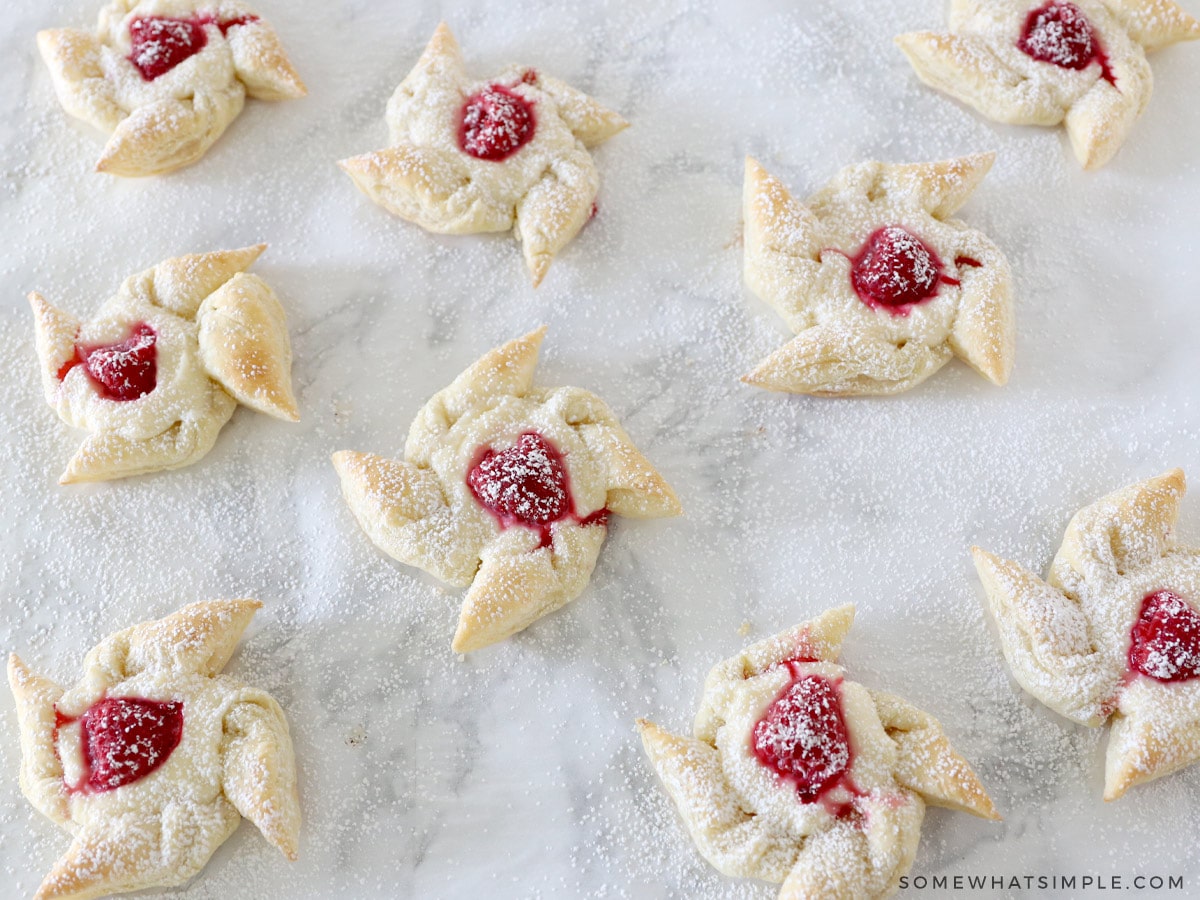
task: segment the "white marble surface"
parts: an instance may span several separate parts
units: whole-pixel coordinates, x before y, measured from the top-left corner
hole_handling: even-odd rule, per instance
[[[1120,485],[1178,464],[1200,479],[1198,255],[1200,46],[1173,47],[1156,57],[1157,94],[1124,152],[1102,173],[1079,172],[1060,133],[996,126],[920,86],[890,42],[896,32],[941,24],[941,0],[766,2],[423,4],[263,1],[312,92],[296,104],[252,104],[203,162],[166,179],[121,182],[90,171],[101,143],[58,110],[32,38],[38,27],[90,24],[98,2],[12,0],[0,26],[3,298],[0,302],[0,362],[9,379],[0,413],[3,527],[0,534],[0,646],[64,681],[75,678],[82,653],[104,634],[200,598],[249,594],[266,602],[230,669],[274,692],[291,717],[306,815],[301,861],[289,865],[245,824],[183,893],[192,898],[443,897],[773,897],[770,886],[721,878],[698,857],[647,767],[632,728],[638,714],[685,730],[709,665],[755,638],[850,599],[860,612],[845,653],[855,679],[902,694],[939,717],[1007,817],[997,825],[933,809],[913,874],[1184,875],[1188,894],[1200,891],[1196,825],[1200,767],[1161,780],[1107,807],[1100,799],[1104,735],[1048,714],[1014,688],[990,634],[966,548],[975,541],[1038,567],[1047,562],[1073,509]],[[460,595],[386,559],[365,540],[341,501],[327,455],[338,448],[396,452],[417,407],[479,353],[544,321],[549,325],[541,379],[587,387],[607,398],[680,494],[688,515],[679,521],[616,523],[585,595],[506,644],[458,660],[448,650]],[[996,390],[956,363],[906,397],[835,402],[772,395],[743,386],[736,377],[787,336],[780,321],[740,286],[741,157],[750,150],[803,195],[856,159],[916,160],[996,148],[998,165],[963,214],[1008,251],[1018,282],[1019,357],[1011,385]],[[87,313],[126,275],[172,254],[263,241],[272,246],[254,270],[275,284],[290,313],[303,422],[292,427],[240,409],[205,461],[176,473],[66,490],[54,481],[79,440],[41,400],[24,292],[36,288],[65,307]],[[332,161],[384,144],[383,106],[442,15],[454,26],[476,74],[524,60],[594,93],[625,113],[634,126],[600,150],[600,212],[534,292],[511,239],[432,237],[368,204]],[[17,789],[18,739],[10,697],[0,695],[0,894],[29,897],[69,838],[29,808]],[[1181,537],[1200,541],[1200,496],[1186,503]]]

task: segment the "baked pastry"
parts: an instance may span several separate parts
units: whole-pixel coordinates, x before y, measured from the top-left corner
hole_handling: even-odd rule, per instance
[[[280,419],[299,420],[291,385],[291,351],[283,309],[273,290],[260,277],[244,272],[265,249],[265,244],[246,248],[177,257],[128,278],[92,321],[85,323],[54,307],[36,292],[28,295],[35,317],[37,345],[46,399],[66,423],[91,432],[69,464],[59,483],[99,481],[190,465],[206,454],[239,402]]]
[[[1104,799],[1117,799],[1130,787],[1167,774],[1200,758],[1200,549],[1178,547],[1173,531],[1185,489],[1184,473],[1177,469],[1114,492],[1080,511],[1072,519],[1045,581],[1016,563],[1001,559],[975,546],[972,551],[999,634],[1001,648],[1018,683],[1041,702],[1072,721],[1095,727],[1112,720],[1107,752]]]
[[[744,189],[744,262],[747,287],[779,312],[797,337],[764,360],[744,381],[771,390],[823,395],[893,394],[914,387],[957,355],[995,385],[1004,385],[1010,374],[1014,352],[1011,273],[1004,255],[986,236],[952,217],[991,168],[994,153],[932,163],[902,165],[868,162],[845,167],[826,188],[801,204],[753,159],[747,158]]]
[[[307,93],[271,26],[238,0],[114,0],[101,10],[96,35],[75,28],[39,31],[36,41],[66,112],[110,134],[96,170],[118,176],[145,176],[167,173],[200,159],[242,110],[246,94],[262,101],[301,98]]]
[[[1200,38],[1200,24],[1170,0],[951,0],[950,33],[918,32],[899,35],[895,40],[923,82],[971,106],[993,120],[1011,124],[1065,126],[1077,158],[1087,170],[1103,166],[1116,154],[1147,104],[1152,91],[1152,73],[1145,53],[1180,41]]]
[[[607,405],[593,393],[573,387],[543,388],[532,384],[545,327],[490,351],[427,402],[412,424],[401,461],[347,450],[332,456],[346,501],[364,531],[379,548],[398,561],[419,568],[454,586],[469,587],[451,647],[464,654],[503,640],[577,597],[588,583],[613,514],[641,518],[676,516],[682,511],[674,492],[632,443]]]
[[[692,738],[676,736],[643,719],[638,722],[645,750],[704,858],[725,875],[783,883],[778,897],[793,900],[866,900],[890,895],[913,864],[927,802],[997,820],[995,807],[967,763],[952,749],[937,720],[899,698],[846,680],[844,669],[835,663],[854,616],[854,606],[845,605],[754,645],[714,667],[707,678]]]
[[[68,691],[28,669],[15,654],[9,658],[8,678],[16,703],[22,746],[21,789],[35,809],[74,834],[72,843],[43,882],[34,900],[81,900],[122,892],[181,884],[197,874],[245,816],[291,860],[297,858],[300,818],[292,744],[283,711],[270,695],[220,673],[260,603],[244,599],[194,603],[161,620],[147,622],[109,636],[86,654],[82,681]]]
[[[417,64],[392,95],[386,111],[390,147],[339,162],[361,191],[385,209],[432,232],[450,234],[513,231],[520,242],[535,287],[542,281],[553,259],[592,216],[600,178],[588,151],[627,127],[625,119],[569,85],[529,67],[511,65],[489,82],[475,82],[466,74],[460,49],[447,24],[441,23]]]

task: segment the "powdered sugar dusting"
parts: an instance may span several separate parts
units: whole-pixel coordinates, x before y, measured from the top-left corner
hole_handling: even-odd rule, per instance
[[[1156,97],[1118,160],[1100,173],[1080,173],[1051,130],[996,126],[918,84],[890,41],[904,30],[942,25],[942,7],[912,0],[779,7],[765,2],[577,7],[538,2],[441,8],[481,76],[522,59],[612,104],[633,126],[594,153],[602,176],[598,215],[564,251],[535,293],[505,237],[430,235],[365,203],[331,162],[383,142],[379,113],[437,25],[436,12],[357,2],[292,9],[257,0],[314,91],[297,104],[253,104],[201,163],[163,179],[121,182],[91,174],[97,139],[65,121],[29,43],[37,28],[89,23],[78,5],[15,2],[5,11],[14,89],[4,96],[5,303],[0,315],[0,370],[10,374],[0,424],[5,516],[1,644],[65,683],[97,636],[208,596],[257,596],[265,605],[226,671],[273,694],[286,711],[296,747],[305,824],[299,860],[292,865],[244,824],[187,890],[189,898],[319,898],[348,890],[361,897],[775,897],[771,885],[722,877],[702,860],[648,767],[632,723],[639,715],[686,734],[707,668],[753,641],[852,597],[860,610],[845,656],[854,680],[898,694],[936,715],[1006,816],[1000,825],[929,809],[914,870],[925,875],[1004,871],[1169,871],[1200,879],[1200,847],[1184,827],[1200,800],[1194,768],[1137,789],[1114,805],[1098,800],[1105,733],[1070,724],[1024,696],[1008,674],[988,625],[966,548],[974,542],[1036,568],[1053,556],[1071,512],[1119,485],[1181,463],[1196,477],[1200,422],[1195,396],[1194,231],[1200,122],[1185,89],[1200,79],[1194,44],[1158,53]],[[474,357],[544,321],[549,327],[538,382],[594,389],[681,496],[683,519],[614,523],[585,596],[505,644],[459,661],[445,647],[462,593],[389,561],[365,540],[341,498],[327,455],[347,446],[398,456],[415,411]],[[995,148],[998,162],[960,216],[994,239],[1012,263],[1020,325],[1013,381],[997,390],[956,362],[917,390],[882,402],[768,396],[737,379],[791,334],[777,316],[742,288],[739,215],[744,153],[803,195],[850,161],[939,159]],[[288,308],[302,423],[289,425],[239,409],[206,460],[173,473],[69,491],[53,484],[79,438],[46,408],[36,376],[26,289],[85,314],[131,271],[182,252],[261,241],[272,248],[255,266]],[[11,699],[0,694],[0,866],[13,893],[29,897],[69,839],[20,797]],[[1200,504],[1191,496],[1177,531],[1184,544],[1200,539]]]

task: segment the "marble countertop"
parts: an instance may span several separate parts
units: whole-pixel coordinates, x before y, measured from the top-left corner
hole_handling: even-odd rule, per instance
[[[855,680],[902,695],[938,716],[1006,816],[999,825],[931,809],[913,875],[1179,875],[1200,891],[1200,851],[1194,837],[1200,766],[1159,780],[1108,806],[1100,800],[1105,732],[1071,725],[1017,690],[989,630],[967,548],[976,542],[1037,568],[1049,560],[1074,509],[1121,485],[1179,464],[1200,479],[1198,268],[1200,189],[1200,46],[1177,46],[1155,56],[1156,94],[1124,151],[1101,173],[1080,172],[1060,131],[997,126],[920,85],[890,40],[895,33],[943,24],[942,1],[514,3],[261,2],[311,90],[299,103],[252,103],[202,162],[165,179],[122,181],[91,172],[101,141],[59,110],[32,38],[39,27],[91,25],[100,3],[13,0],[0,27],[6,71],[0,96],[0,240],[6,289],[0,304],[0,362],[10,379],[0,411],[3,528],[0,534],[0,646],[66,683],[76,678],[82,654],[103,635],[201,598],[254,595],[265,603],[228,670],[273,692],[292,722],[306,819],[300,861],[290,865],[246,823],[188,887],[168,893],[195,898],[439,897],[774,897],[772,886],[721,877],[698,856],[644,759],[632,722],[642,714],[678,731],[689,727],[707,668],[744,645],[847,600],[859,610],[844,656]],[[448,649],[461,595],[377,553],[343,505],[328,454],[341,448],[397,453],[417,408],[485,349],[547,323],[540,381],[583,386],[603,396],[682,498],[684,519],[615,524],[584,596],[506,643],[459,660]],[[766,394],[737,379],[788,335],[780,319],[741,286],[740,205],[742,157],[750,151],[803,197],[850,161],[935,159],[985,149],[998,151],[996,167],[961,214],[1005,249],[1017,278],[1018,358],[1010,385],[994,389],[958,362],[900,398],[837,401]],[[81,436],[60,423],[42,400],[24,294],[33,288],[78,313],[94,309],[124,277],[170,255],[261,242],[271,246],[253,270],[274,284],[288,309],[303,422],[292,426],[240,409],[205,460],[185,470],[97,486],[60,488],[55,481]],[[602,176],[598,214],[534,291],[511,238],[433,236],[390,216],[361,197],[333,161],[385,144],[384,104],[442,17],[454,27],[472,71],[482,77],[516,60],[558,75],[620,110],[634,126],[595,153]],[[18,738],[11,697],[0,691],[0,865],[6,896],[29,897],[69,840],[18,792]],[[1200,496],[1185,501],[1180,537],[1200,542]]]

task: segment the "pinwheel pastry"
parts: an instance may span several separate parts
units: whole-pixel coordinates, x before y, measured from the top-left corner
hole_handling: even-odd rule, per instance
[[[1088,170],[1103,166],[1115,155],[1150,99],[1153,76],[1145,53],[1180,41],[1200,38],[1200,24],[1170,0],[951,0],[950,33],[918,32],[899,35],[896,41],[923,82],[971,106],[989,118],[1009,124],[1065,126],[1078,161]]]
[[[21,789],[35,809],[73,833],[73,842],[42,883],[35,900],[84,900],[114,893],[181,884],[196,875],[245,816],[290,859],[297,858],[300,818],[292,744],[283,712],[271,696],[220,673],[260,603],[246,599],[194,603],[163,619],[144,623],[109,636],[86,654],[82,681],[68,691],[28,669],[16,655],[10,656],[8,674],[17,709],[22,745]]]
[[[1018,683],[1037,699],[1070,720],[1093,727],[1112,721],[1107,751],[1104,799],[1116,799],[1132,786],[1166,775],[1200,758],[1200,549],[1177,547],[1173,533],[1185,487],[1184,473],[1177,469],[1117,491],[1079,511],[1071,521],[1045,581],[1018,564],[997,557],[976,547],[972,552],[999,634],[1001,648]]]
[[[299,420],[291,385],[291,350],[282,306],[271,287],[259,277],[244,272],[266,247],[260,246],[177,257],[128,278],[92,321],[84,323],[51,305],[37,293],[30,294],[46,399],[68,425],[91,431],[59,480],[63,483],[106,480],[189,465],[206,454],[239,402],[287,422]]]
[[[828,186],[802,205],[753,159],[747,159],[744,189],[744,265],[746,285],[781,314],[796,336],[743,379],[752,385],[778,391],[824,395],[892,394],[915,386],[957,355],[994,384],[1006,383],[1015,353],[1011,277],[1006,258],[986,236],[952,217],[991,168],[994,153],[932,163],[902,165],[868,162],[844,168]]]
[[[937,720],[901,699],[846,680],[844,669],[835,662],[855,612],[848,604],[752,646],[714,667],[708,675],[692,738],[676,736],[643,719],[638,722],[646,752],[703,856],[723,874],[782,883],[779,897],[794,900],[867,900],[890,895],[913,864],[927,802],[997,820],[996,810],[968,764],[952,749]]]
[[[513,231],[519,240],[535,286],[541,282],[556,254],[574,237],[594,213],[599,177],[589,151],[628,126],[622,117],[565,83],[526,66],[512,65],[488,82],[475,82],[466,74],[460,49],[448,26],[441,23],[418,62],[394,93],[386,110],[390,147],[339,162],[363,193],[392,213],[433,232],[451,234]]]
[[[380,549],[402,563],[417,567],[454,586],[469,587],[451,648],[464,654],[502,640],[577,597],[589,582],[612,514],[641,518],[676,516],[681,512],[675,493],[632,443],[607,405],[593,393],[573,387],[543,388],[532,384],[545,327],[490,351],[427,402],[410,428],[402,461],[345,450],[332,456],[346,501],[364,531]]]
[[[306,92],[271,26],[238,0],[114,0],[100,11],[97,35],[75,29],[57,29],[38,32],[38,47],[49,69],[61,104],[69,114],[110,134],[96,169],[119,177],[164,174],[200,159],[242,110],[245,96],[266,100],[301,98]]]

